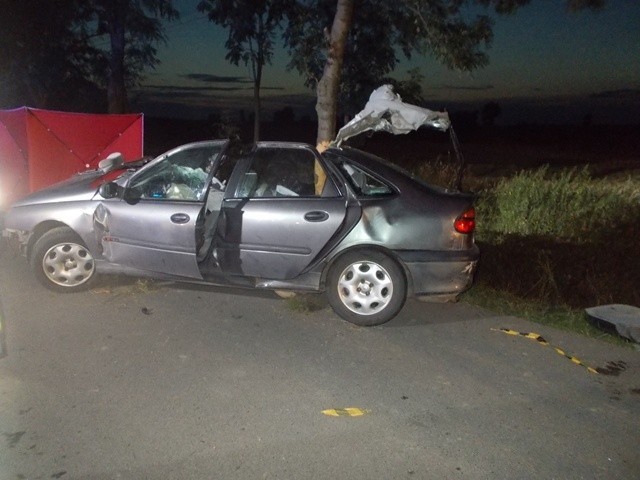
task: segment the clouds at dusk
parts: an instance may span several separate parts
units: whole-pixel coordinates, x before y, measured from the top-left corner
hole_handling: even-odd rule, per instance
[[[410,69],[417,68],[424,75],[423,92],[427,107],[474,110],[491,101],[498,102],[503,110],[500,120],[518,122],[528,118],[537,121],[578,121],[588,114],[604,122],[640,123],[640,32],[640,2],[633,0],[612,0],[599,12],[568,13],[560,0],[551,2],[532,2],[513,15],[494,17],[494,39],[488,53],[491,61],[487,67],[470,73],[451,72],[430,56],[413,55],[410,61],[399,56],[400,62],[391,76],[401,81]],[[167,45],[158,49],[161,64],[132,95],[135,105],[149,113],[201,118],[214,110],[253,110],[253,89],[250,68],[242,64],[235,66],[226,61],[226,31],[211,22],[195,8],[199,0],[177,0],[176,5],[181,13],[180,21],[167,24]],[[274,53],[273,62],[265,66],[261,91],[264,114],[289,106],[300,115],[314,115],[315,91],[304,86],[304,79],[287,68],[289,57],[279,46]]]

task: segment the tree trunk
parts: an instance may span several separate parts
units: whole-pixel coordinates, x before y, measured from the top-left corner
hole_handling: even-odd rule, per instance
[[[125,28],[123,18],[116,18],[110,28],[111,53],[110,58],[110,68],[107,91],[108,97],[108,109],[109,113],[115,113],[119,114],[128,112],[128,105],[124,77],[125,36]]]
[[[338,0],[336,11],[331,29],[328,33],[328,52],[327,59],[322,76],[317,86],[317,99],[316,110],[318,118],[317,147],[322,152],[334,138],[336,133],[337,105],[346,41],[352,22],[354,6],[354,0]]]
[[[254,143],[259,141],[260,137],[260,124],[261,106],[259,89],[259,85],[256,83],[254,86],[254,132],[253,139]]]
[[[257,62],[255,71],[256,73],[254,79],[254,135],[253,137],[254,143],[259,141],[260,137],[261,104],[260,94],[260,90],[262,73],[262,66],[260,62]]]

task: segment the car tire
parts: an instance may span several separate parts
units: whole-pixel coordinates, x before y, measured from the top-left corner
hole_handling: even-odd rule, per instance
[[[407,292],[407,283],[401,267],[396,261],[381,252],[368,250],[361,250],[344,254],[334,262],[328,273],[326,285],[328,301],[335,312],[344,319],[359,326],[370,326],[379,325],[389,321],[397,315],[405,303]]]
[[[77,234],[71,229],[67,227],[57,227],[45,233],[35,242],[30,259],[30,265],[36,277],[41,284],[55,292],[70,293],[84,290],[88,288],[95,278],[95,262],[91,254]]]

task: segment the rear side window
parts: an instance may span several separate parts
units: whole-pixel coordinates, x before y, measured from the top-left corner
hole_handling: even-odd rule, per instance
[[[245,174],[235,195],[240,198],[308,197],[333,197],[338,196],[338,191],[312,152],[302,149],[270,148],[260,148],[254,153],[248,170]]]
[[[390,186],[356,166],[345,162],[340,162],[337,165],[357,195],[365,197],[376,197],[392,195],[394,192]]]

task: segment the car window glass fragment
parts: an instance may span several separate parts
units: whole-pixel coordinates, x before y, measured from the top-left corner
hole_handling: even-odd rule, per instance
[[[339,162],[338,166],[345,176],[354,190],[358,195],[367,197],[382,196],[393,194],[393,190],[386,184],[354,165],[343,162]]]

